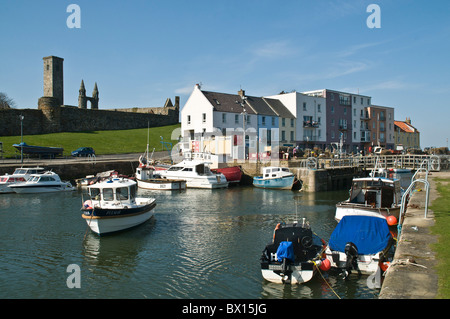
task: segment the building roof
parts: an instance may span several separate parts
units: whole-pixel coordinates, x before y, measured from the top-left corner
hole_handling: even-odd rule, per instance
[[[410,124],[406,122],[400,121],[394,121],[394,125],[402,131],[408,133],[417,133],[419,132],[415,127]]]
[[[294,118],[292,114],[284,105],[280,100],[251,96],[246,96],[245,111],[246,109],[247,114],[274,116]],[[221,112],[242,113],[242,108],[241,104],[242,100],[241,96],[237,94],[231,94],[206,91],[201,91],[212,105],[215,111]]]

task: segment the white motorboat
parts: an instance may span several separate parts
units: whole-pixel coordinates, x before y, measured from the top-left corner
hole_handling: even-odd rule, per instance
[[[387,261],[389,255],[389,251],[394,242],[385,219],[381,217],[360,215],[355,215],[351,216],[344,216],[340,221],[331,235],[328,246],[325,251],[326,257],[330,262],[332,268],[337,268],[345,271],[347,277],[353,269],[362,274],[372,274],[376,273],[383,262]]]
[[[42,173],[44,172],[44,168],[38,167],[33,167],[29,168],[16,168],[12,175],[6,174],[0,177],[0,193],[13,193],[14,191],[10,188],[8,186],[13,184],[26,182],[29,178],[31,174],[37,174]]]
[[[316,266],[321,263],[321,255],[327,244],[315,234],[312,231],[308,222],[307,223],[304,218],[302,223],[284,224],[278,223],[274,231],[273,241],[266,245],[261,257],[261,269],[263,278],[273,283],[296,284],[307,282],[312,279],[317,269]]]
[[[34,174],[30,175],[29,179],[25,182],[14,184],[7,186],[17,193],[47,193],[52,192],[71,191],[76,190],[71,183],[66,181],[61,181],[59,175],[51,171],[47,171],[41,174]]]
[[[153,216],[151,211],[156,205],[156,199],[152,198],[136,197],[136,182],[126,178],[114,178],[104,181],[88,186],[89,199],[84,201],[81,209],[83,213],[82,216],[92,231],[100,235],[102,235],[127,229],[137,226],[147,221]]]
[[[401,191],[400,180],[395,179],[395,180],[379,177],[369,177],[365,178],[357,178],[353,179],[350,195],[348,199],[337,204],[335,218],[337,221],[341,220],[343,216],[352,215],[361,215],[381,217],[388,219],[390,221],[398,222],[402,196]],[[395,217],[395,220],[389,217],[391,216]]]
[[[195,160],[183,160],[183,161],[170,167],[166,170],[162,170],[158,172],[162,178],[173,179],[181,179],[186,181],[186,187],[191,188],[206,188],[210,189],[217,188],[224,188],[228,186],[228,182],[225,176],[221,173],[212,173],[209,167],[209,163]]]

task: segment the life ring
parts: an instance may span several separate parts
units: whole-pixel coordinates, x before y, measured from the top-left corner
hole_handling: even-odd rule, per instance
[[[83,203],[83,207],[86,209],[92,209],[92,202],[91,200],[87,200]]]

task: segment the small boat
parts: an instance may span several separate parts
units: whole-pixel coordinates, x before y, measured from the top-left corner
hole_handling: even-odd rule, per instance
[[[44,172],[44,168],[38,167],[34,167],[30,168],[16,168],[12,175],[6,174],[0,177],[0,193],[14,193],[14,191],[10,188],[8,186],[13,184],[26,182],[32,174],[37,174],[42,173]]]
[[[371,274],[375,273],[384,261],[387,261],[389,251],[394,242],[387,223],[384,218],[372,216],[358,216],[344,216],[340,221],[331,235],[328,245],[325,251],[326,257],[330,262],[332,268],[337,268],[345,271],[347,277],[353,269],[362,274]]]
[[[63,154],[64,149],[60,147],[51,147],[37,146],[29,145],[24,142],[22,142],[18,144],[13,144],[13,147],[20,151],[24,150],[23,151],[24,154],[35,155],[46,157],[48,156],[49,157],[53,158],[57,156],[62,156]]]
[[[86,222],[92,231],[100,235],[102,235],[127,229],[137,226],[147,221],[153,216],[151,211],[156,205],[156,199],[150,198],[136,197],[137,185],[135,181],[125,178],[114,178],[104,181],[88,186],[89,199],[84,201],[81,209],[83,213],[82,217]]]
[[[323,251],[327,244],[315,234],[312,231],[308,222],[307,223],[304,218],[302,224],[295,222],[292,224],[278,224],[274,230],[273,241],[266,246],[261,257],[261,269],[263,278],[273,283],[298,284],[310,281],[316,270],[316,265],[320,264]]]
[[[230,184],[235,184],[240,183],[242,176],[242,170],[240,166],[231,166],[229,167],[225,167],[221,168],[211,169],[212,172],[217,173],[222,173]]]
[[[166,170],[159,171],[159,173],[162,178],[173,179],[181,179],[186,181],[186,187],[189,188],[208,188],[207,189],[224,188],[228,187],[228,182],[224,174],[220,173],[215,174],[210,170],[208,162],[193,160],[183,160],[183,161],[170,167]]]
[[[337,204],[335,218],[337,221],[341,220],[343,216],[352,215],[361,215],[376,216],[386,218],[386,219],[398,221],[402,198],[400,180],[396,179],[394,180],[381,177],[368,177],[366,178],[357,178],[353,179],[350,195],[348,199]],[[395,217],[395,219],[389,218],[391,216]]]
[[[47,193],[54,192],[71,191],[75,190],[74,186],[70,182],[66,181],[61,181],[59,175],[51,171],[47,171],[41,174],[32,174],[26,182],[18,183],[7,186],[17,193]]]
[[[181,190],[186,189],[186,181],[182,179],[178,179],[162,178],[159,172],[167,170],[160,167],[156,167],[153,160],[148,156],[149,152],[148,150],[149,146],[147,143],[147,148],[145,153],[139,158],[139,165],[136,171],[135,175],[138,187],[140,188],[154,190]]]
[[[182,179],[171,179],[163,178],[158,174],[159,170],[157,170],[152,166],[147,165],[145,166],[139,166],[136,170],[136,176],[137,186],[140,188],[154,190],[181,190],[186,189],[186,181]]]
[[[295,175],[287,168],[283,167],[263,167],[263,176],[255,176],[253,179],[253,186],[261,188],[280,189],[285,189],[289,190],[293,188],[294,183],[295,179]]]

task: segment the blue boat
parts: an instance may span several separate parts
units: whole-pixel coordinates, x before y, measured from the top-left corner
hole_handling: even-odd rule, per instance
[[[49,147],[39,146],[29,145],[24,142],[17,144],[13,144],[13,148],[14,147],[19,151],[23,151],[24,155],[25,154],[40,156],[45,157],[49,157],[53,158],[57,156],[62,156],[63,154],[64,149],[60,147]]]
[[[263,167],[263,176],[257,176],[253,178],[253,185],[260,188],[281,189],[292,189],[294,184],[295,176],[288,168],[280,167]]]

